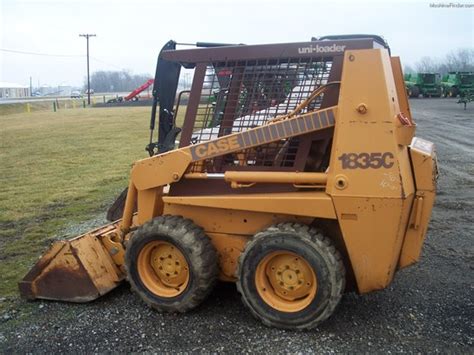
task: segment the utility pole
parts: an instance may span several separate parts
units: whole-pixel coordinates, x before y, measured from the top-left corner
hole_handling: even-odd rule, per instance
[[[97,35],[93,34],[81,34],[78,36],[83,37],[87,38],[86,39],[87,45],[87,87],[88,101],[88,105],[90,105],[90,92],[91,94],[90,85],[90,81],[89,62],[89,39],[90,37],[94,37]]]
[[[32,97],[33,94],[32,89],[32,78],[30,75],[30,95],[28,96]]]

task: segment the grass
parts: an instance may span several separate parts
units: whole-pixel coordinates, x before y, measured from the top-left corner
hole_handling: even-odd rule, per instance
[[[132,161],[148,156],[143,147],[148,143],[149,132],[148,127],[150,107],[122,107],[118,108],[77,109],[61,110],[57,112],[38,112],[11,114],[1,114],[0,119],[0,273],[0,296],[14,298],[17,294],[17,283],[45,250],[52,239],[62,235],[66,227],[91,219],[99,213],[106,211],[109,205],[128,183],[129,172]],[[186,110],[180,109],[180,117]]]

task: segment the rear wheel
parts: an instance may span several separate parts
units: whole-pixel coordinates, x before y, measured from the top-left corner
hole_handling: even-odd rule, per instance
[[[342,296],[345,286],[345,272],[341,256],[329,239],[325,237],[317,230],[301,224],[284,223],[272,227],[256,235],[247,245],[239,260],[237,287],[242,296],[243,302],[251,311],[253,315],[269,326],[290,329],[309,329],[315,327],[330,316],[334,311]]]
[[[199,305],[211,291],[217,278],[218,268],[216,252],[203,230],[191,221],[178,216],[160,216],[144,224],[137,230],[128,243],[125,256],[127,276],[133,290],[138,293],[145,302],[158,311],[167,312],[185,312]]]

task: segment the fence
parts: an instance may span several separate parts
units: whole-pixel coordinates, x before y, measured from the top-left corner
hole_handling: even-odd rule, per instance
[[[79,99],[59,99],[41,100],[37,100],[26,102],[5,103],[0,105],[0,114],[27,113],[41,111],[51,111],[55,112],[66,109],[87,108],[87,98],[81,98]],[[109,99],[115,97],[114,95],[104,95],[100,96],[95,96],[91,97],[91,106],[100,103],[105,103]]]

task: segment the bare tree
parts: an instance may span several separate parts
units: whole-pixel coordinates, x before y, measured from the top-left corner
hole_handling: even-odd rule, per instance
[[[415,65],[416,72],[435,72],[443,75],[449,72],[463,71],[474,72],[474,48],[459,48],[461,49],[454,50],[447,54],[443,60],[438,60],[427,57],[422,57]],[[409,73],[408,68],[411,69],[409,66],[405,66],[405,72]]]
[[[96,71],[91,76],[91,88],[98,92],[126,92],[131,91],[143,84],[149,79],[153,77],[153,76],[149,74],[145,74],[133,75],[127,71]],[[87,85],[87,81],[85,85]]]
[[[412,66],[408,65],[404,65],[404,69],[403,70],[404,74],[408,74],[415,73],[415,71]]]
[[[416,63],[415,66],[417,72],[436,72],[439,66],[439,64],[435,63],[437,62],[430,57],[426,56],[421,58],[421,60]]]
[[[445,63],[448,71],[470,71],[474,70],[474,49],[470,48],[465,48],[463,49],[459,49],[455,51],[450,52],[446,57]]]

